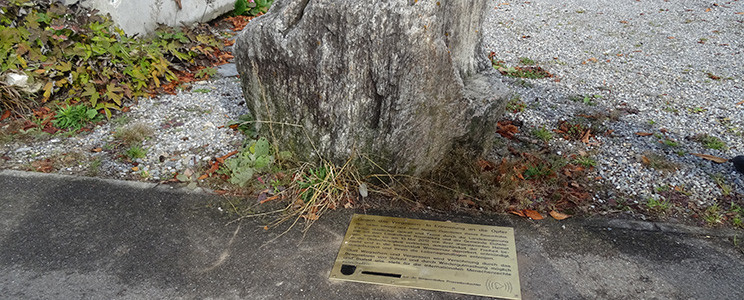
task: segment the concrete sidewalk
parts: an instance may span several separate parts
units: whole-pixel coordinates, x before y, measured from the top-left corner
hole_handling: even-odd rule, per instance
[[[314,225],[303,239],[299,227],[271,242],[281,229],[265,231],[261,220],[251,219],[228,225],[230,218],[212,205],[221,201],[220,197],[147,184],[0,170],[0,298],[9,299],[415,299],[489,299],[465,295],[328,280],[328,276],[353,211],[339,210],[326,215]],[[651,223],[599,219],[532,222],[512,216],[450,216],[390,211],[366,211],[371,214],[515,227],[523,299],[744,299],[744,254],[733,246],[732,238],[738,234],[739,247],[744,247],[744,231],[711,230]]]

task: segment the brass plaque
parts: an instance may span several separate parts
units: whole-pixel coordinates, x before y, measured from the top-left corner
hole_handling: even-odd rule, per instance
[[[503,227],[411,219],[355,214],[348,228],[329,278],[334,279],[381,284],[511,299],[521,299],[521,295],[513,228]]]

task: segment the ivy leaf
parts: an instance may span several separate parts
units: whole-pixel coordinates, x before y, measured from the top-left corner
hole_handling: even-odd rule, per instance
[[[42,103],[43,102],[45,102],[50,98],[54,85],[54,81],[48,81],[45,85],[43,89],[44,90]]]
[[[90,97],[90,102],[92,107],[96,107],[98,99],[99,99],[100,95],[97,91],[94,85],[90,84],[85,85],[85,90],[82,94],[82,96],[85,96]]]
[[[107,85],[107,90],[105,94],[108,98],[115,102],[118,106],[121,106],[121,101],[123,97],[122,93],[123,89],[115,84],[115,83],[112,82]]]

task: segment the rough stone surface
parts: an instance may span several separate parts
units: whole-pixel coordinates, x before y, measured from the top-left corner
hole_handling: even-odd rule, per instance
[[[78,4],[88,8],[99,10],[103,14],[110,14],[113,21],[129,35],[146,34],[155,30],[160,23],[170,26],[180,26],[192,24],[198,22],[207,22],[233,9],[235,0],[182,0],[178,1],[170,0],[62,0],[62,4],[69,5]]]
[[[451,1],[369,1],[281,0],[275,2],[268,14],[252,21],[237,39],[235,53],[248,106],[254,114],[261,131],[276,138],[280,144],[302,157],[311,158],[316,154],[340,164],[354,153],[363,153],[389,172],[421,174],[434,168],[452,148],[455,143],[469,142],[474,147],[489,140],[496,117],[501,113],[507,91],[499,81],[486,73],[490,66],[480,46],[480,29],[486,4],[485,0]]]

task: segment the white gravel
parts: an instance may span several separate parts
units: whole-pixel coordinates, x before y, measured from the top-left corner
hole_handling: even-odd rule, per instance
[[[727,158],[744,154],[744,105],[735,104],[744,100],[744,1],[728,1],[724,2],[643,0],[639,1],[582,0],[572,1],[535,0],[517,2],[491,1],[491,10],[484,25],[484,48],[509,65],[518,65],[521,57],[528,57],[553,74],[556,78],[524,80],[533,87],[523,87],[518,80],[512,80],[513,87],[528,107],[525,111],[508,116],[524,121],[525,128],[543,126],[554,129],[558,120],[570,120],[580,113],[605,112],[620,108],[635,109],[637,113],[624,115],[617,121],[605,121],[603,125],[613,131],[613,137],[599,137],[599,145],[591,146],[555,138],[550,144],[557,149],[596,151],[597,173],[603,183],[615,188],[608,195],[634,195],[643,198],[656,197],[654,188],[667,185],[680,186],[702,205],[722,194],[710,176],[717,173],[739,193],[744,192],[744,175],[735,172],[731,163],[716,164],[688,154],[701,153]],[[666,173],[645,167],[638,158],[648,151],[663,156],[679,165],[679,171]],[[700,143],[685,138],[704,133],[720,138],[729,148],[723,151],[702,148]],[[600,95],[594,107],[568,99],[574,95]],[[678,143],[677,147],[663,146],[655,136],[639,137],[636,132],[657,133]],[[718,81],[711,79],[708,73],[721,77]]]
[[[555,78],[530,80],[507,80],[528,106],[524,112],[506,115],[523,121],[526,128],[543,126],[553,129],[559,120],[569,120],[581,113],[606,112],[620,108],[638,111],[624,115],[616,121],[608,120],[601,124],[613,132],[613,137],[598,137],[599,145],[587,146],[582,143],[554,138],[550,145],[559,152],[572,153],[581,150],[592,153],[599,164],[593,176],[601,176],[601,182],[611,186],[610,196],[643,198],[656,197],[654,188],[665,185],[681,186],[703,205],[722,193],[710,177],[717,173],[739,193],[744,193],[744,175],[735,172],[731,164],[716,164],[688,154],[703,153],[727,158],[744,154],[744,105],[735,105],[743,100],[744,46],[744,0],[723,2],[642,0],[638,1],[581,0],[567,1],[541,0],[510,2],[490,1],[490,11],[484,25],[484,51],[492,51],[509,65],[518,65],[520,57],[528,57],[553,74]],[[173,175],[239,148],[245,136],[223,126],[249,111],[238,103],[243,100],[238,81],[234,76],[194,85],[192,91],[142,100],[127,113],[124,122],[111,122],[95,128],[92,133],[79,134],[70,138],[58,137],[35,143],[11,143],[0,146],[0,152],[7,160],[0,160],[1,168],[31,168],[31,162],[55,157],[66,162],[60,173],[91,174],[91,162],[100,161],[97,176],[154,181],[170,179]],[[121,149],[110,149],[115,143],[114,133],[126,124],[145,123],[157,132],[143,143],[148,156],[137,161],[137,167],[121,158]],[[648,168],[639,162],[639,157],[648,151],[661,155],[680,166],[679,170],[666,173]],[[706,132],[723,140],[730,149],[723,151],[705,149],[698,143],[685,137]],[[678,147],[663,146],[655,136],[639,137],[636,132],[656,133],[679,143]],[[574,95],[600,95],[593,107],[568,99]],[[712,80],[707,73],[719,76],[721,80]],[[90,152],[97,148],[103,148],[102,152]]]

